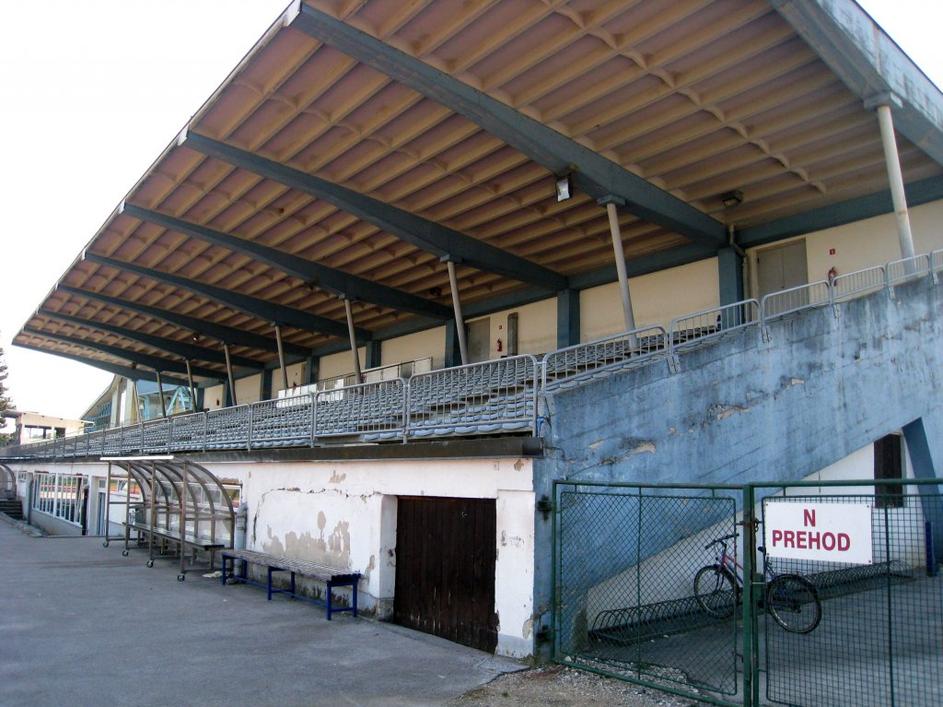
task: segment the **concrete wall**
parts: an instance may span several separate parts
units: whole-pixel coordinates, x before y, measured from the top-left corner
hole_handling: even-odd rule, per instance
[[[549,397],[547,408],[550,424],[544,427],[548,455],[535,464],[535,487],[538,497],[551,494],[551,480],[721,483],[797,480],[845,458],[883,436],[921,418],[927,431],[922,476],[929,466],[940,476],[943,459],[943,324],[939,317],[943,288],[925,280],[897,288],[896,300],[883,292],[842,305],[838,318],[828,308],[772,323],[766,343],[758,330],[745,331],[717,344],[680,355],[680,372],[672,374],[664,362],[603,379]],[[550,596],[550,523],[538,515],[535,601],[540,612],[547,610]],[[670,528],[660,520],[666,538],[688,535],[692,529]],[[585,547],[587,559],[595,553],[594,537],[587,533]],[[608,576],[602,569],[598,581]]]
[[[444,367],[445,355],[445,326],[440,326],[425,331],[390,339],[382,342],[381,352],[382,366],[391,365],[432,356],[432,365],[434,369]]]
[[[262,373],[235,380],[236,396],[237,402],[241,405],[248,404],[259,401],[261,396]]]
[[[508,344],[507,325],[508,315],[516,312],[518,316],[518,354],[539,354],[556,349],[556,299],[552,298],[501,311],[482,317],[470,318],[469,322],[488,318],[490,327],[490,342],[489,357],[494,360],[508,355]],[[496,342],[500,339],[502,343],[502,351],[498,351]]]
[[[300,386],[304,384],[306,367],[305,361],[287,366],[288,388],[290,389],[294,386]],[[278,392],[283,390],[281,368],[275,368],[272,372],[272,398],[277,398]]]
[[[792,241],[805,239],[809,282],[826,279],[830,268],[835,267],[840,275],[901,258],[895,215],[890,214],[880,216],[841,226],[811,233],[801,237],[786,240],[767,246],[749,249],[748,254],[752,292],[757,292],[756,273],[756,255],[765,249],[777,247]],[[910,215],[916,253],[923,253],[943,248],[943,230],[940,225],[943,220],[943,201],[937,201],[911,208]]]
[[[666,325],[674,317],[719,305],[719,287],[717,258],[710,258],[686,265],[629,279],[633,313],[638,327],[656,324]],[[604,285],[580,292],[581,341],[586,342],[624,331],[625,327],[618,282]]]
[[[354,369],[352,354],[349,349],[340,352],[321,357],[319,363],[318,380],[323,380],[342,375],[352,374]],[[358,352],[361,368],[365,368],[365,357],[366,353],[364,347],[359,347]]]
[[[223,384],[216,385],[206,388],[204,392],[204,407],[209,410],[217,409],[222,407],[226,404]]]

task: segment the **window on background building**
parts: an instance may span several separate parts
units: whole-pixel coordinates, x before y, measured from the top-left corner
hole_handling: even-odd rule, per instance
[[[903,461],[902,436],[897,434],[890,434],[874,442],[874,475],[876,480],[892,480],[903,479]],[[892,508],[903,507],[903,484],[887,484],[875,487],[876,508]]]
[[[33,492],[33,509],[77,525],[81,525],[81,507],[83,484],[83,477],[45,473],[38,473],[34,479]]]

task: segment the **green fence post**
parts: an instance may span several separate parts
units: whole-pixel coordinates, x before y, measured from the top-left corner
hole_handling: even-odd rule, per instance
[[[747,707],[754,705],[754,688],[758,688],[756,669],[756,657],[754,653],[755,635],[755,618],[753,592],[755,551],[756,546],[755,501],[754,487],[748,485],[743,488],[743,565],[742,627],[743,675],[743,705]]]

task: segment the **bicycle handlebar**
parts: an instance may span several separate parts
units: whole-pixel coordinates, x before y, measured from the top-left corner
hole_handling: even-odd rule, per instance
[[[715,545],[737,537],[736,533],[732,533],[721,537],[714,540],[705,545],[703,549],[708,549]]]

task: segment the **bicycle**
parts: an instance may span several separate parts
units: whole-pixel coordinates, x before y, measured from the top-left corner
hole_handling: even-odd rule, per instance
[[[766,579],[765,608],[781,628],[792,633],[807,634],[814,630],[820,622],[822,613],[821,601],[813,584],[802,576],[795,574],[777,574],[766,561],[764,573]],[[728,541],[737,538],[735,533],[717,539],[704,546],[705,551],[720,544],[721,551],[714,564],[707,565],[699,569],[694,578],[695,600],[705,612],[717,618],[728,618],[732,616],[740,600],[743,585],[742,567],[728,551]],[[760,551],[766,553],[761,546]]]

